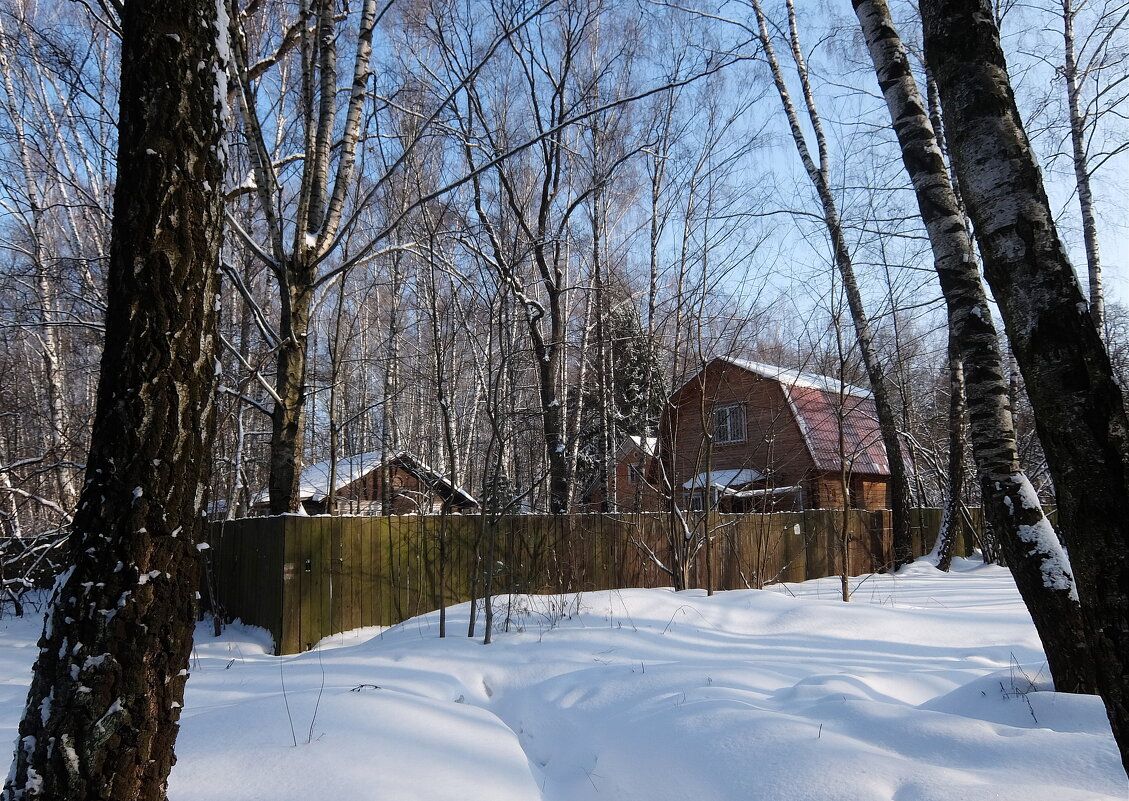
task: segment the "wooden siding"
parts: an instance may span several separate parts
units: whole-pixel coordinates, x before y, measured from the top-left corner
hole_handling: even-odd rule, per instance
[[[770,485],[778,487],[800,484],[810,476],[815,467],[780,384],[716,360],[709,364],[698,380],[691,381],[672,397],[670,411],[663,422],[661,450],[676,490],[696,475],[707,470],[752,469],[764,472],[771,467]],[[746,438],[743,442],[723,443],[711,441],[714,407],[741,404],[745,407]]]

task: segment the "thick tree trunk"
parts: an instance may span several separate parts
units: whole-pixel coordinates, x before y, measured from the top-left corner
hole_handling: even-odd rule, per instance
[[[863,29],[902,150],[903,160],[916,190],[920,210],[931,240],[936,268],[963,364],[974,456],[982,484],[985,512],[1040,635],[1057,689],[1072,692],[1092,692],[1095,684],[1082,632],[1082,620],[1068,561],[1020,466],[1002,357],[960,202],[950,180],[943,153],[884,0],[855,0],[854,7]]]
[[[563,406],[558,389],[557,376],[560,370],[560,349],[549,346],[539,349],[538,365],[539,389],[542,408],[543,434],[548,461],[549,500],[551,514],[566,514],[569,508],[571,489],[571,468],[567,446]]]
[[[60,578],[45,629],[4,799],[162,799],[171,764],[193,630],[198,571],[196,544],[209,468],[215,373],[216,264],[222,218],[219,192],[223,178],[219,98],[224,98],[221,32],[226,36],[226,21],[217,21],[216,3],[174,0],[129,1],[123,12],[121,105],[117,184],[109,274],[107,325],[99,393],[85,483],[69,539],[73,566]]]
[[[1006,330],[1035,412],[1037,428],[1055,485],[1061,524],[1076,573],[1092,663],[1124,764],[1129,768],[1129,418],[1105,350],[1054,225],[1052,212],[1014,101],[997,28],[979,0],[932,0],[922,3],[927,58],[940,90],[956,171],[977,235],[987,278],[1003,315]]]
[[[392,459],[400,451],[401,371],[402,355],[401,338],[403,327],[401,320],[401,305],[405,282],[402,254],[397,253],[392,256],[391,268],[392,280],[387,304],[387,335],[381,403],[381,450],[383,455],[381,471],[381,515],[392,516],[396,510],[394,500]]]
[[[959,530],[965,467],[964,461],[964,419],[966,414],[964,373],[960,357],[958,339],[954,330],[949,327],[948,366],[950,379],[949,430],[947,468],[947,488],[934,553],[937,569],[947,572],[951,569],[956,532]]]
[[[278,398],[272,410],[272,429],[268,485],[270,514],[297,513],[300,501],[299,496],[300,467],[304,440],[304,417],[308,330],[314,291],[312,282],[301,267],[288,267],[284,272],[289,278],[289,289],[283,288],[284,305],[279,332],[282,340],[277,353],[275,387]]]

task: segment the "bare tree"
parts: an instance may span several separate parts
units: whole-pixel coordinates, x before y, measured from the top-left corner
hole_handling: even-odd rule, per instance
[[[1098,202],[1094,192],[1102,171],[1106,172],[1129,152],[1129,138],[1124,127],[1125,105],[1129,97],[1129,74],[1124,66],[1129,53],[1129,5],[1122,0],[1051,0],[1033,5],[1023,21],[1036,27],[1030,36],[1037,41],[1014,54],[1034,59],[1035,64],[1053,66],[1056,79],[1048,84],[1036,79],[1036,89],[1028,87],[1029,133],[1035,146],[1042,151],[1048,171],[1065,162],[1071,177],[1080,224],[1083,256],[1086,263],[1091,314],[1103,337],[1105,295],[1100,247]],[[1057,46],[1038,34],[1039,23],[1046,24],[1048,36],[1056,26],[1059,34]],[[1045,74],[1036,67],[1040,79]]]
[[[5,404],[5,425],[12,425],[8,472],[12,490],[3,489],[9,502],[20,495],[21,507],[39,503],[40,509],[26,509],[29,535],[53,525],[46,501],[66,510],[74,507],[80,453],[86,442],[92,364],[97,361],[104,298],[100,263],[107,251],[111,177],[104,173],[113,144],[112,123],[99,94],[115,97],[114,78],[98,75],[116,52],[83,15],[16,1],[0,11],[0,111],[7,121],[0,143],[3,225],[2,244],[4,289],[0,315],[5,350],[14,358],[29,359]],[[15,461],[24,468],[11,469]]]
[[[834,261],[842,280],[861,355],[872,387],[879,425],[889,464],[895,568],[913,561],[909,515],[911,491],[891,396],[891,385],[877,350],[869,316],[866,312],[856,277],[852,258],[830,179],[830,157],[821,117],[818,112],[799,36],[793,0],[786,1],[788,17],[788,41],[800,83],[808,122],[815,135],[816,155],[813,159],[807,136],[789,90],[773,44],[768,21],[759,0],[749,0],[756,18],[754,34],[760,42],[787,117],[792,138],[805,170],[819,198],[823,222],[832,245]]]
[[[856,0],[854,6],[864,32],[901,147],[904,163],[917,192],[919,207],[932,244],[934,260],[948,308],[950,326],[960,349],[971,422],[973,450],[980,476],[986,516],[1002,545],[1009,566],[1039,630],[1057,687],[1062,691],[1089,692],[1094,686],[1082,633],[1082,620],[1068,563],[1054,531],[1047,520],[1030,483],[1020,467],[1001,353],[960,202],[954,189],[926,105],[916,87],[905,49],[898,37],[885,0]]]
[[[233,229],[274,274],[281,302],[276,331],[265,331],[276,353],[269,484],[270,508],[273,513],[295,512],[303,442],[307,347],[311,313],[316,291],[340,271],[322,266],[339,244],[348,196],[352,189],[367,100],[373,35],[378,19],[377,0],[363,1],[358,19],[345,108],[338,106],[338,40],[344,27],[333,0],[318,0],[291,22],[262,61],[252,62],[244,13],[233,2],[231,18],[236,99],[252,165],[254,193],[266,242],[261,244],[250,228],[233,220]],[[296,120],[281,120],[279,125],[300,125],[300,169],[294,177],[259,112],[256,81],[294,50],[300,57],[297,100],[280,98],[273,108],[295,107]]]

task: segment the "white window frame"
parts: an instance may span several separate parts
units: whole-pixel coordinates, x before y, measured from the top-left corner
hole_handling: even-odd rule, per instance
[[[733,443],[746,441],[747,436],[746,413],[745,404],[729,404],[722,406],[716,406],[713,411],[713,418],[714,440],[718,443]]]

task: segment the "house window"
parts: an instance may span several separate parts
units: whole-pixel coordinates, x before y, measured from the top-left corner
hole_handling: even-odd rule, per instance
[[[640,483],[642,472],[642,464],[630,464],[628,467],[628,478],[629,484],[634,485]]]
[[[700,491],[697,491],[690,493],[687,504],[689,511],[699,512],[704,510],[704,493]]]
[[[745,408],[743,404],[736,404],[727,406],[715,407],[714,412],[714,440],[720,443],[743,442],[746,438],[746,423]]]

